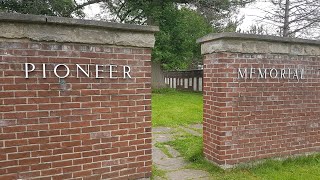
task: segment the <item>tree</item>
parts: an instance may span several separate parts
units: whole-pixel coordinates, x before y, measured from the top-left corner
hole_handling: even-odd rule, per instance
[[[243,5],[251,0],[244,1],[228,0],[110,0],[101,6],[107,15],[101,19],[110,20],[116,22],[127,23],[156,25],[160,27],[160,32],[156,34],[156,42],[152,57],[154,61],[161,62],[162,66],[167,70],[181,69],[185,69],[189,68],[193,65],[199,64],[201,60],[200,51],[200,46],[196,44],[196,39],[201,37],[211,32],[228,31],[235,31],[237,24],[236,22],[231,22],[229,19],[236,9],[236,5]]]
[[[154,61],[162,62],[161,63],[164,69],[169,70],[181,70],[191,68],[190,66],[199,64],[202,60],[200,52],[200,45],[195,43],[197,39],[213,31],[212,27],[206,22],[205,18],[198,14],[196,11],[184,8],[180,9],[175,8],[167,6],[164,10],[160,18],[159,24],[161,31],[156,34],[156,42],[152,57]]]
[[[85,6],[93,4],[104,1],[105,0],[88,0],[82,3],[83,4],[78,4],[76,0],[1,0],[0,3],[0,9],[5,12],[13,12],[25,14],[46,15],[52,16],[71,17],[77,16],[78,17],[83,17],[84,13],[82,12],[82,8],[86,7]]]
[[[100,15],[100,19],[108,21],[116,22],[120,23],[139,24],[141,25],[146,24],[147,20],[147,16],[152,12],[158,12],[154,9],[157,8],[153,3],[152,1],[146,0],[139,0],[135,1],[129,0],[109,0],[104,2],[101,6],[102,12]]]
[[[155,21],[152,19],[157,19],[157,17],[164,7],[168,4],[173,4],[179,6],[180,8],[183,7],[197,11],[200,15],[204,16],[207,21],[215,27],[225,26],[228,22],[224,21],[231,17],[236,10],[238,6],[243,6],[255,0],[105,0],[101,7],[105,10],[107,16],[101,18],[103,19],[118,22],[122,22],[140,24],[145,24],[154,25]]]
[[[212,27],[206,19],[198,12],[167,0],[160,1],[140,0],[135,1],[121,0],[113,0],[102,5],[104,9],[109,11],[113,16],[107,16],[107,18],[111,18],[112,21],[139,24],[150,24],[159,26],[160,32],[156,33],[156,42],[151,59],[161,63],[164,69],[169,70],[187,69],[194,64],[198,64],[202,58],[200,54],[200,46],[196,43],[196,39],[199,38],[212,31]]]
[[[270,35],[267,28],[263,25],[251,25],[249,28],[249,30],[244,30],[238,29],[237,32],[239,33],[250,34],[265,35]]]
[[[237,11],[239,7],[243,7],[248,4],[253,2],[256,0],[189,0],[189,3],[193,4],[197,9],[198,12],[206,18],[209,23],[219,31],[235,31],[236,27],[240,22],[236,20],[232,20],[234,16],[239,12]]]
[[[196,39],[214,30],[215,32],[222,31],[234,31],[236,27],[237,23],[228,20],[235,11],[237,6],[242,5],[253,0],[87,0],[78,5],[77,0],[2,0],[0,8],[8,12],[14,12],[32,14],[37,14],[68,17],[83,16],[82,8],[88,5],[102,2],[101,6],[107,14],[105,20],[111,20],[115,22],[126,23],[156,25],[160,27],[160,32],[156,34],[156,42],[152,57],[154,61],[158,61],[162,63],[163,67],[168,70],[177,69],[185,69],[189,67],[193,64],[199,63],[201,59],[200,52],[200,46],[196,43]]]
[[[304,37],[315,38],[320,35],[320,27],[319,29],[320,21],[320,0],[269,0],[272,5],[272,10],[268,10],[264,9],[262,10],[266,13],[264,17],[260,17],[260,22],[268,24],[275,28],[278,35],[285,37]]]

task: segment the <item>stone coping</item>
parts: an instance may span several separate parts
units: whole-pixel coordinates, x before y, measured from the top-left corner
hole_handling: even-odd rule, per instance
[[[154,33],[160,30],[155,26],[145,26],[114,23],[100,21],[84,20],[67,18],[20,14],[0,13],[0,38],[17,40],[22,39],[27,39],[33,41],[37,41],[71,43],[84,43],[91,44],[114,45],[136,47],[145,47],[150,48],[154,47],[155,41]]]
[[[320,41],[295,38],[288,38],[272,36],[258,35],[247,34],[233,33],[221,33],[219,34],[210,34],[201,38],[196,41],[201,44],[201,54],[208,54],[218,52],[244,53],[252,53],[275,54],[303,55],[314,56],[320,56]]]
[[[109,29],[122,30],[132,31],[143,32],[157,32],[159,31],[159,27],[155,26],[145,26],[141,25],[125,24],[108,22],[102,21],[88,20],[69,18],[51,16],[33,15],[26,14],[10,13],[0,13],[0,22],[17,22],[28,23],[49,24],[66,25],[75,26],[79,26],[96,27]]]
[[[217,40],[222,39],[227,39],[240,40],[238,39],[257,41],[278,42],[287,43],[296,43],[314,45],[320,45],[320,41],[314,40],[305,39],[297,38],[279,37],[277,36],[265,35],[245,34],[241,33],[226,32],[222,33],[212,33],[205,36],[201,38],[197,39],[197,43],[205,43],[205,42]]]

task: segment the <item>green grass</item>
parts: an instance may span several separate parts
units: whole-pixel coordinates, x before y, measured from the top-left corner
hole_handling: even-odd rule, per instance
[[[157,143],[157,146],[164,152],[168,151],[164,144],[167,144],[178,150],[185,159],[190,162],[189,168],[205,170],[211,174],[211,179],[224,180],[296,180],[320,180],[320,154],[316,154],[307,156],[303,156],[281,160],[268,159],[258,164],[253,165],[239,166],[235,168],[227,170],[224,170],[216,166],[205,160],[202,152],[203,148],[202,141],[202,137],[194,136],[184,131],[180,128],[175,128],[177,132],[174,140],[166,143]],[[152,101],[153,115],[153,126],[159,126],[176,127],[180,125],[186,126],[190,124],[202,122],[202,95],[198,93],[182,92],[165,89],[153,91]],[[165,172],[153,167],[153,174],[160,177],[165,178]]]
[[[164,126],[171,127],[196,123],[202,123],[202,94],[193,92],[183,92],[165,89],[153,91],[152,98],[152,120],[153,126]]]
[[[173,158],[172,154],[171,154],[165,145],[166,144],[161,143],[157,143],[156,142],[155,147],[157,147],[166,155],[170,158]]]
[[[199,169],[204,170],[212,174],[217,174],[215,173],[223,172],[223,170],[217,166],[214,165],[205,160],[202,152],[203,148],[202,142],[202,137],[196,136],[189,134],[186,132],[180,132],[178,136],[175,137],[175,140],[164,143],[165,144],[167,144],[171,146],[179,152],[187,161],[191,163],[188,168]]]
[[[255,165],[240,166],[232,169],[227,170],[223,170],[217,166],[216,166],[205,160],[202,151],[202,138],[197,136],[190,135],[185,133],[186,134],[181,135],[174,140],[167,143],[180,152],[180,153],[190,164],[188,168],[204,170],[210,173],[213,179],[224,180],[236,180],[241,179],[245,180],[249,179],[256,180],[288,180],[286,179],[295,180],[301,180],[305,179],[310,180],[315,180],[320,179],[320,154],[311,155],[307,156],[301,156],[293,158],[289,158],[284,160],[279,160],[269,159],[259,164]]]
[[[166,179],[165,171],[158,169],[157,166],[153,165],[152,168],[152,177],[151,178],[152,180],[156,178],[154,177],[159,177],[163,179]]]

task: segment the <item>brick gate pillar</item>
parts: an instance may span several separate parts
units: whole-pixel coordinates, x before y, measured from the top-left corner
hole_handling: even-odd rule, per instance
[[[151,50],[155,43],[154,32],[158,31],[157,27],[130,25],[54,17],[10,14],[0,14],[0,179],[41,179],[46,180],[77,179],[133,179],[150,177],[152,164],[151,149]]]
[[[320,64],[320,42],[309,40],[230,33],[208,35],[198,40],[201,44],[201,49],[204,56],[204,123],[204,154],[207,159],[220,165],[226,167],[245,162],[271,157],[285,156],[320,151],[320,78],[319,74]]]

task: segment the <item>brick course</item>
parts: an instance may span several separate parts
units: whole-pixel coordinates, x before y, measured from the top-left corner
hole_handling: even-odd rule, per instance
[[[151,151],[151,47],[136,47],[113,45],[53,42],[38,41],[23,39],[1,39],[0,44],[0,174],[0,180],[13,179],[76,179],[133,179],[150,177],[152,164]],[[126,65],[131,67],[131,78],[123,78],[123,69],[119,67],[114,75],[120,77],[115,79],[105,78],[96,80],[93,68],[89,79],[81,71],[78,79],[75,64],[81,64],[84,69],[86,64]],[[70,69],[70,75],[64,79],[57,78],[53,72],[53,68],[58,64],[66,64]],[[35,63],[36,70],[30,73],[28,79],[24,78],[24,63]],[[46,68],[46,79],[42,78],[43,74],[41,70],[43,63],[47,64]],[[64,75],[63,67],[57,71]]]
[[[320,59],[320,55],[296,55],[293,53],[284,54],[271,52],[265,53],[246,53],[246,51],[240,52],[236,50],[229,49],[224,52],[220,48],[215,52],[204,54],[204,153],[207,159],[224,167],[229,167],[236,164],[272,157],[285,157],[290,155],[301,154],[320,151],[320,80],[319,75]],[[238,68],[273,68],[277,69],[292,68],[292,69],[299,68],[305,70],[304,79],[260,78],[238,78]],[[234,41],[246,43],[246,39],[235,39]],[[269,43],[256,39],[256,43],[265,44]],[[225,40],[229,40],[227,34]],[[223,37],[220,41],[224,41]]]

